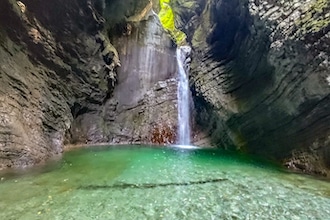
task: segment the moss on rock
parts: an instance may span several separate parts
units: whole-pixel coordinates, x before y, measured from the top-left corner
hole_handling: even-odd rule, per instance
[[[310,33],[315,33],[320,31],[330,25],[330,14],[325,12],[330,12],[330,1],[328,0],[315,0],[315,2],[310,5],[299,20],[297,20],[296,24],[299,28],[298,29],[298,36],[300,35],[304,35]]]
[[[173,38],[177,45],[181,45],[185,43],[186,41],[186,34],[176,28],[175,25],[175,16],[173,12],[172,8],[170,4],[171,0],[160,0],[160,11],[158,15],[160,19],[160,21],[165,30],[167,30],[170,34],[172,38]]]

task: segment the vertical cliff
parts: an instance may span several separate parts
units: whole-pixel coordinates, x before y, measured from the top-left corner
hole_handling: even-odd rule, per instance
[[[170,38],[165,34],[152,10],[159,7],[158,1],[151,2],[147,0],[135,1],[131,0],[121,1],[87,0],[59,1],[2,0],[0,4],[0,117],[0,168],[26,166],[39,163],[62,153],[64,144],[78,144],[106,142],[151,142],[160,143],[171,142],[175,139],[174,130],[176,116],[175,103],[176,84],[173,78],[175,71],[174,49]]]
[[[111,89],[111,74],[113,74],[113,68],[107,69],[105,65],[118,66],[115,57],[107,61],[103,60],[107,55],[102,55],[102,48],[106,42],[97,42],[96,38],[104,22],[98,11],[94,8],[91,1],[23,1],[5,0],[0,2],[0,24],[1,28],[0,41],[0,77],[1,83],[0,94],[1,100],[0,141],[0,168],[16,166],[23,166],[38,163],[50,157],[60,154],[62,150],[65,132],[70,128],[75,112],[80,110],[74,106],[82,106],[87,110],[95,108],[97,104],[102,103]]]
[[[326,175],[330,166],[330,108],[329,59],[330,51],[328,46],[330,41],[329,1],[316,0],[310,1],[266,1],[225,0],[219,1],[196,0],[188,1],[174,0],[172,5],[177,16],[177,26],[188,35],[188,39],[193,47],[193,55],[191,85],[195,98],[195,104],[198,115],[197,120],[202,130],[207,130],[214,144],[227,148],[233,148],[259,154],[285,162],[290,167],[303,170],[307,172]]]
[[[73,140],[81,142],[96,143],[102,142],[113,143],[171,143],[175,142],[177,117],[176,102],[176,71],[175,48],[171,39],[164,31],[156,14],[152,9],[152,2],[145,4],[145,7],[136,14],[112,26],[108,31],[110,38],[118,52],[122,67],[118,69],[118,75],[116,85],[113,93],[99,111],[92,112],[80,115],[75,122],[72,130]]]

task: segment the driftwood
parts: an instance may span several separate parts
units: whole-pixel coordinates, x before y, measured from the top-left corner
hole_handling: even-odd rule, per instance
[[[161,187],[176,186],[185,186],[198,185],[210,183],[216,183],[221,182],[226,180],[228,179],[208,179],[210,180],[197,181],[193,181],[178,183],[147,183],[141,184],[121,183],[117,183],[113,185],[93,185],[81,186],[77,189],[88,190],[108,189],[125,189],[129,188],[140,189],[145,189]]]

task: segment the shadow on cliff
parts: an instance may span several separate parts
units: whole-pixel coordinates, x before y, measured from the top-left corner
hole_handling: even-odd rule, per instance
[[[199,14],[193,12],[180,19],[191,22],[181,27],[188,35],[194,48],[191,83],[197,115],[196,119],[200,129],[209,133],[213,144],[226,148],[236,148],[251,153],[264,155],[266,157],[282,161],[286,158],[291,157],[292,153],[296,155],[296,165],[301,165],[306,172],[325,175],[324,167],[329,163],[329,130],[330,111],[329,106],[329,89],[322,77],[326,78],[327,69],[318,68],[321,62],[317,56],[322,48],[326,54],[326,43],[310,50],[298,39],[287,39],[281,44],[273,43],[281,34],[275,35],[267,20],[260,17],[258,13],[251,15],[247,1],[206,1],[204,11]],[[319,41],[314,37],[308,44],[312,45]]]

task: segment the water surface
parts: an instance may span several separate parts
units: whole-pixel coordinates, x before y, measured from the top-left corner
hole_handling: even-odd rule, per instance
[[[36,169],[16,174],[0,174],[2,178],[0,182],[0,219],[117,219],[251,219],[330,219],[330,183],[309,177],[285,172],[276,167],[251,158],[214,150],[208,150],[165,148],[137,147],[120,146],[105,148],[89,148],[66,153],[61,161],[41,169]]]

